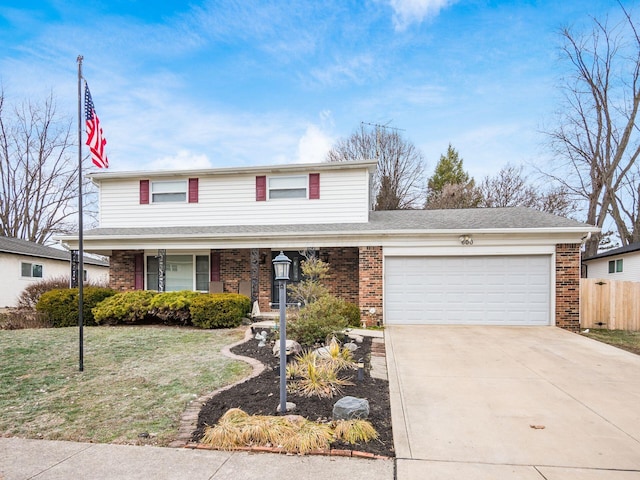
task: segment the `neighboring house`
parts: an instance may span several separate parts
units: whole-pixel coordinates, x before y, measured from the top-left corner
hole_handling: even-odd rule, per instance
[[[584,236],[599,229],[575,221],[524,208],[450,210],[370,211],[372,181],[377,163],[373,161],[243,167],[171,172],[101,172],[90,175],[99,190],[99,228],[84,232],[85,250],[110,256],[110,283],[117,290],[147,289],[246,292],[265,311],[278,307],[278,293],[273,277],[272,259],[282,250],[292,260],[291,283],[301,280],[302,250],[312,249],[330,265],[330,277],[326,283],[332,293],[359,305],[363,321],[367,324],[400,324],[556,325],[576,331],[579,327],[580,244]],[[78,248],[77,236],[59,238],[70,249]]]
[[[583,277],[588,278],[601,278],[605,279],[633,281],[640,282],[640,241],[626,246],[610,250],[582,260],[583,270]]]
[[[69,278],[71,269],[70,252],[19,239],[0,236],[0,308],[16,306],[18,297],[27,286],[38,281],[64,276]],[[84,261],[85,279],[90,282],[97,283],[108,283],[108,261],[85,257]]]

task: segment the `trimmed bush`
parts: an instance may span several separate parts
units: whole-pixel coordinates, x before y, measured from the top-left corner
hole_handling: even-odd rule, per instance
[[[118,324],[132,324],[141,323],[150,320],[149,315],[150,304],[153,298],[158,295],[157,292],[145,290],[138,290],[118,293],[102,301],[93,309],[93,313],[96,323],[101,324],[113,325]]]
[[[154,317],[169,325],[191,325],[191,318],[190,307],[193,300],[201,295],[199,292],[185,290],[180,291],[168,292],[159,293],[152,298],[150,305],[149,314]]]
[[[298,314],[289,321],[287,325],[287,338],[295,340],[302,345],[307,346],[311,346],[318,343],[324,343],[329,335],[344,330],[348,325],[348,320],[344,313],[346,301],[330,295],[325,295],[316,301],[305,306],[299,310]]]
[[[77,325],[79,313],[78,306],[78,288],[56,289],[43,293],[40,297],[36,305],[36,310],[40,313],[44,314],[54,327],[65,327]],[[117,292],[108,288],[87,286],[83,288],[83,319],[85,325],[95,325],[92,309],[99,303],[106,298],[112,296]]]
[[[191,320],[194,326],[210,329],[215,328],[230,328],[239,326],[244,318],[251,310],[251,302],[249,298],[243,295],[228,293],[221,293],[217,294],[202,294],[192,300],[190,308]]]

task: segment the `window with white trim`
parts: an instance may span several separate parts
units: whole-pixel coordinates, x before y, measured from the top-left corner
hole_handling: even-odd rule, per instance
[[[25,262],[21,262],[21,276],[28,278],[43,278],[43,265],[39,264],[29,263]]]
[[[165,291],[191,290],[200,291],[208,291],[209,285],[209,255],[181,254],[179,255],[167,255],[165,269]],[[159,259],[155,256],[147,256],[146,272],[147,290],[158,290],[159,286]]]
[[[608,265],[609,273],[619,273],[623,272],[623,259],[616,259],[618,260],[613,260],[609,261]]]
[[[305,175],[300,176],[288,176],[268,177],[268,199],[274,199],[307,198],[308,177]]]
[[[151,197],[152,203],[186,203],[187,199],[188,185],[186,180],[179,180],[177,181],[155,181],[151,182]]]

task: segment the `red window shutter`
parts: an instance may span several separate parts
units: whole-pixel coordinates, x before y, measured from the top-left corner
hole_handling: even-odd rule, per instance
[[[140,204],[149,204],[149,180],[140,180]]]
[[[310,173],[309,176],[309,199],[320,199],[320,173]]]
[[[266,201],[266,176],[256,176],[256,201]]]
[[[198,178],[190,178],[188,184],[189,189],[188,194],[188,202],[191,203],[198,203],[198,198],[199,192],[198,193],[199,186],[198,188],[199,183]]]
[[[220,252],[218,252],[211,250],[210,255],[210,281],[220,281]]]
[[[143,253],[138,253],[134,255],[135,268],[134,266],[135,275],[134,286],[135,290],[140,290],[144,289],[144,258]]]

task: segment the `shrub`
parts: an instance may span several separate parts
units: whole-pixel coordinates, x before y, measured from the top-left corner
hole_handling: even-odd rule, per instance
[[[159,293],[152,298],[149,307],[149,314],[166,324],[191,325],[191,318],[190,307],[193,300],[201,295],[199,292],[185,290],[180,291],[168,292]]]
[[[40,313],[44,314],[52,323],[54,327],[61,327],[74,326],[78,324],[78,288],[57,289],[51,290],[42,294],[36,305],[36,310]],[[95,325],[92,309],[103,300],[117,293],[112,289],[100,287],[83,287],[83,320],[85,325]]]
[[[107,324],[112,325],[121,323],[132,324],[143,322],[149,319],[149,312],[151,300],[158,294],[154,291],[140,290],[118,293],[100,302],[93,310],[94,320],[99,324]]]
[[[23,290],[18,297],[18,308],[35,308],[41,295],[46,292],[56,289],[64,289],[69,287],[70,283],[69,277],[62,276],[58,276],[32,283]]]
[[[342,313],[344,309],[345,301],[330,295],[325,295],[316,301],[305,306],[299,310],[298,314],[289,321],[287,327],[287,334],[288,338],[294,339],[302,345],[310,346],[318,343],[324,343],[328,337],[334,333],[344,330],[348,324],[346,316]]]
[[[359,308],[356,304],[348,302],[344,302],[344,305],[341,311],[342,315],[346,318],[348,326],[358,328],[362,326],[361,319],[361,313]]]
[[[243,318],[251,311],[251,302],[249,298],[243,295],[228,293],[221,293],[217,294],[201,294],[193,299],[190,306],[191,320],[194,326],[202,328],[228,328],[240,326]]]
[[[32,308],[19,308],[15,309],[10,309],[0,313],[0,330],[14,330],[32,328],[49,328],[53,326],[52,323],[44,314],[37,312]]]

